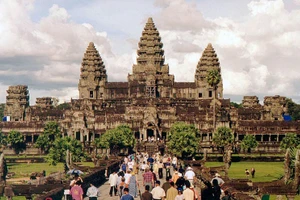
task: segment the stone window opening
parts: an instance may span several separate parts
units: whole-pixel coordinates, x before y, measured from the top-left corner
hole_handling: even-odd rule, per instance
[[[94,96],[93,91],[90,91],[90,98],[93,98]]]
[[[199,93],[198,97],[201,98],[202,98],[202,93]]]
[[[212,91],[209,91],[209,97],[212,97]]]

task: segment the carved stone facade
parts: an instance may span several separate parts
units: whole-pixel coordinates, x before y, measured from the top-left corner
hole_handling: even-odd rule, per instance
[[[175,82],[174,75],[169,74],[169,65],[165,63],[163,45],[160,35],[151,18],[149,18],[142,33],[137,52],[137,63],[132,68],[132,73],[128,75],[128,82],[108,82],[105,66],[99,53],[92,42],[88,46],[83,58],[78,88],[79,92],[79,99],[71,99],[70,108],[64,110],[60,110],[52,105],[52,99],[48,97],[38,98],[35,106],[29,106],[29,98],[27,86],[9,86],[5,111],[5,115],[11,116],[11,122],[0,122],[1,131],[6,133],[13,129],[18,130],[25,134],[27,142],[34,142],[43,129],[44,123],[48,121],[58,121],[62,128],[63,134],[74,137],[88,145],[92,141],[107,130],[122,124],[128,124],[132,129],[136,138],[140,140],[145,140],[150,137],[165,139],[166,135],[173,123],[180,121],[195,125],[199,130],[199,134],[203,146],[211,147],[214,127],[213,122],[216,117],[216,127],[225,126],[232,128],[235,134],[236,141],[242,140],[245,134],[254,134],[261,143],[261,148],[272,151],[274,146],[278,145],[286,133],[293,132],[299,134],[300,122],[285,122],[282,115],[286,113],[285,97],[275,96],[265,98],[262,106],[256,96],[245,96],[241,108],[235,108],[230,105],[230,99],[223,99],[223,86],[222,79],[215,93],[207,82],[206,77],[208,70],[216,69],[221,72],[220,63],[212,44],[207,45],[196,67],[194,82]],[[216,93],[216,116],[213,115],[213,98]]]

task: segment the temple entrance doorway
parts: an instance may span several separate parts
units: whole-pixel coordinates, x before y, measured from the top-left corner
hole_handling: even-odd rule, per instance
[[[150,136],[150,138],[153,137],[154,137],[154,131],[151,129],[147,129],[147,140]]]

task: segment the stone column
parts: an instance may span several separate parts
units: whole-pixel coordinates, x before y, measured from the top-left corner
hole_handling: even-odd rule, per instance
[[[263,137],[264,135],[262,133],[261,138],[261,142],[263,142]]]
[[[279,132],[277,135],[277,142],[279,142]]]
[[[271,134],[268,135],[269,139],[269,142],[271,142]]]
[[[34,143],[34,134],[32,134],[32,143]]]

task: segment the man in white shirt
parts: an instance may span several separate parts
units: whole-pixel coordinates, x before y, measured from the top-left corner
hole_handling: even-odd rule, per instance
[[[91,183],[90,182],[90,187],[88,189],[86,194],[89,198],[89,200],[97,200],[98,195],[99,197],[99,192],[98,188],[97,188]]]
[[[112,196],[113,190],[114,190],[115,197],[117,194],[117,184],[118,176],[116,172],[114,171],[111,175],[110,173],[109,179],[109,183],[111,188],[110,189],[109,195]]]
[[[162,200],[166,195],[164,189],[160,187],[160,182],[158,179],[155,183],[155,188],[153,188],[151,192],[153,197],[153,200]]]
[[[186,184],[186,188],[183,192],[183,195],[185,200],[194,200],[195,198],[194,199],[195,195],[195,192],[190,188],[191,186],[189,181],[186,181],[185,186]]]
[[[131,171],[128,170],[125,174],[124,176],[125,180],[125,184],[129,184],[130,178],[132,175],[131,176]]]
[[[195,174],[192,168],[190,167],[188,167],[186,172],[185,175],[184,174],[186,180],[189,180],[190,184],[193,185],[193,181],[194,181]]]

